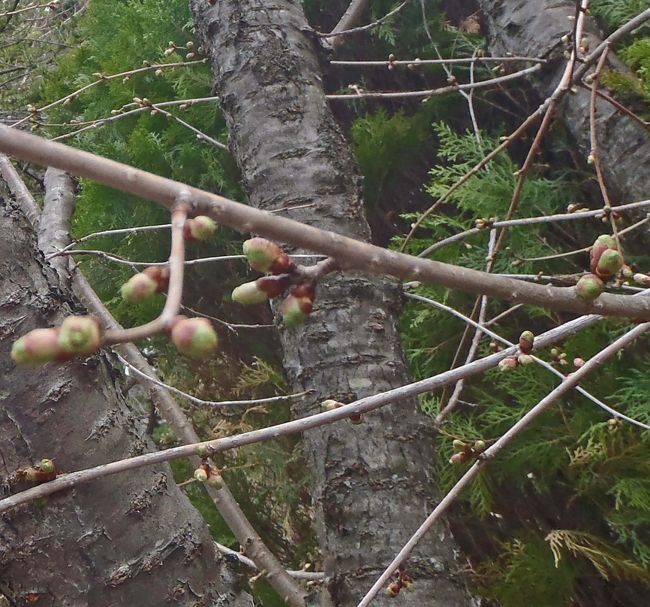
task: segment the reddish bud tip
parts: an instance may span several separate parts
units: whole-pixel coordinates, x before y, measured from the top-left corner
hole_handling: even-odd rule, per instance
[[[615,239],[609,235],[601,235],[595,241],[590,253],[590,268],[592,272],[595,272],[601,256],[606,250],[617,250],[617,244]]]
[[[121,295],[124,300],[131,303],[141,302],[149,298],[158,291],[158,284],[155,279],[143,272],[134,275],[125,283],[121,286]]]
[[[62,351],[72,354],[88,354],[94,352],[99,348],[101,341],[101,333],[99,325],[96,319],[86,316],[70,316],[65,319],[60,328],[58,341]]]
[[[463,451],[462,452],[454,453],[451,457],[449,461],[451,464],[458,465],[466,462],[469,458],[469,456],[467,452]]]
[[[362,423],[362,418],[361,414],[357,413],[356,413],[349,415],[349,419],[351,423],[357,425]]]
[[[587,301],[593,301],[599,297],[604,290],[605,286],[602,280],[597,276],[593,274],[588,274],[581,277],[578,281],[575,287],[576,293],[579,297]]]
[[[387,594],[392,598],[394,598],[398,596],[402,586],[402,585],[399,581],[397,582],[392,582],[387,588]]]
[[[513,357],[506,357],[499,362],[498,367],[500,371],[508,371],[514,369],[518,364],[517,358]]]
[[[142,273],[152,279],[157,284],[156,291],[157,293],[166,292],[169,283],[170,271],[168,266],[149,266]]]
[[[282,294],[291,284],[291,278],[289,274],[278,274],[280,275],[268,276],[260,278],[256,281],[257,288],[264,292],[270,298],[276,297]]]
[[[58,339],[59,328],[51,328],[47,329],[35,329],[19,339],[12,345],[11,356],[16,363],[26,365],[40,365],[61,360],[62,352]]]
[[[174,344],[181,353],[191,358],[196,359],[204,358],[211,354],[217,348],[218,342],[218,338],[216,333],[210,322],[204,318],[192,318],[190,319],[183,319],[175,323],[171,330],[171,339]]]

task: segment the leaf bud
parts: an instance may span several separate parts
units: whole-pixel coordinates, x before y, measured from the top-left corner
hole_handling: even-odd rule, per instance
[[[99,348],[101,341],[101,333],[99,325],[96,319],[88,316],[72,316],[65,318],[60,328],[58,339],[59,345],[63,351],[73,354],[88,354],[93,352]]]
[[[624,261],[621,253],[613,249],[608,249],[601,254],[596,267],[596,274],[601,278],[606,279],[612,277],[621,269],[624,264]]]
[[[534,342],[534,335],[531,330],[527,330],[522,332],[519,338],[519,347],[522,353],[529,354],[533,350]]]
[[[193,359],[199,359],[204,358],[211,354],[217,348],[218,342],[218,338],[216,333],[210,322],[204,318],[192,318],[190,319],[183,319],[175,323],[171,330],[171,339],[174,344],[181,353]]]
[[[581,298],[587,301],[593,301],[601,295],[605,286],[602,280],[597,276],[593,274],[586,274],[580,278],[575,286],[576,294]]]
[[[154,293],[158,292],[159,284],[146,271],[134,275],[125,283],[121,286],[121,295],[124,300],[131,303],[135,303],[143,301],[151,297]]]
[[[36,329],[31,331],[12,344],[11,357],[16,363],[26,365],[40,365],[65,359],[58,340],[59,328],[49,328],[45,329]]]
[[[206,241],[213,237],[217,229],[217,224],[210,217],[202,215],[186,220],[184,227],[184,236],[187,241]]]
[[[575,359],[574,357],[573,363],[576,368],[579,368],[585,365],[585,360],[584,359],[580,357],[576,357]]]

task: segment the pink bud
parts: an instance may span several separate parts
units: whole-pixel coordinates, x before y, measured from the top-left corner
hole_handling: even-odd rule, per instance
[[[499,362],[498,367],[500,371],[508,371],[513,369],[518,366],[518,361],[516,357],[506,357]]]
[[[257,237],[245,241],[243,245],[243,251],[247,258],[252,269],[262,272],[269,272],[276,274],[290,273],[295,270],[295,265],[285,252],[276,244],[266,239]]]
[[[218,342],[218,338],[216,333],[210,322],[204,318],[193,318],[189,319],[182,319],[174,324],[171,330],[171,339],[174,344],[181,353],[191,358],[196,359],[205,358],[217,348]]]
[[[576,293],[578,296],[587,301],[593,301],[601,295],[605,286],[602,280],[597,276],[593,274],[586,274],[579,279],[575,287]]]
[[[601,235],[595,241],[590,253],[590,268],[592,272],[596,272],[596,268],[603,252],[607,250],[616,250],[617,248],[616,240],[611,235]]]
[[[204,241],[210,239],[215,233],[217,229],[217,225],[209,216],[197,216],[197,217],[186,220],[184,230],[185,239],[191,241]]]
[[[12,345],[11,356],[14,361],[19,364],[30,365],[39,365],[62,360],[62,358],[66,358],[61,349],[58,340],[59,328],[51,328],[47,329],[35,329],[19,339]]]
[[[150,266],[141,272],[156,282],[156,293],[166,292],[169,283],[170,271],[168,266]]]
[[[596,267],[596,273],[600,278],[605,279],[612,277],[621,269],[624,264],[623,256],[617,251],[613,249],[608,249],[601,254]]]
[[[156,281],[144,273],[138,273],[133,276],[125,283],[121,286],[121,295],[124,300],[131,303],[141,302],[151,297],[157,291],[158,287]]]
[[[289,328],[294,327],[306,321],[312,311],[313,303],[311,299],[297,297],[291,294],[285,298],[280,307],[280,311],[285,325]]]

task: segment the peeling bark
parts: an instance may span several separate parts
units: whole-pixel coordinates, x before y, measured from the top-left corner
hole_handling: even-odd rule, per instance
[[[544,0],[523,2],[519,0],[482,0],[480,4],[488,22],[490,52],[495,55],[502,55],[508,52],[548,58],[552,61],[545,69],[545,76],[540,78],[536,76],[530,84],[542,100],[550,95],[560,78],[565,61],[560,38],[572,30],[572,21],[567,18],[575,14],[575,3],[569,0]],[[597,101],[597,131],[599,151],[607,183],[614,195],[613,204],[646,199],[650,189],[650,134],[636,121],[619,111],[600,97]],[[590,91],[579,87],[574,94],[567,95],[562,105],[560,116],[586,160],[590,152],[589,129],[589,113]],[[587,18],[585,24],[585,34],[592,50],[603,40],[592,18]],[[621,68],[621,64],[611,52],[609,60],[617,69]]]
[[[156,607],[160,605],[252,605],[250,597],[237,586],[235,575],[220,561],[206,526],[174,483],[168,466],[158,466],[86,485],[1,516],[0,527],[0,590],[16,605],[138,605]],[[154,449],[145,436],[139,431],[115,384],[116,378],[102,355],[61,365],[30,369],[16,366],[9,356],[12,340],[34,328],[58,324],[70,311],[71,304],[66,291],[61,289],[55,273],[42,260],[21,215],[3,200],[0,209],[0,425],[3,484],[3,494],[24,489],[24,483],[10,481],[10,474],[18,468],[51,457],[61,471],[70,471]]]
[[[216,78],[216,86],[229,127],[232,150],[240,166],[251,205],[267,210],[294,205],[312,205],[288,212],[292,219],[367,241],[371,235],[361,206],[360,179],[351,150],[333,119],[323,93],[317,50],[298,0],[221,0],[212,7],[206,1],[191,1],[195,20],[211,59]],[[303,445],[312,470],[314,514],[327,577],[328,601],[339,606],[355,604],[427,514],[438,494],[430,469],[434,459],[433,438],[415,399],[368,415],[361,425],[337,424],[306,433]],[[305,327],[281,331],[285,366],[293,391],[314,390],[314,400],[295,407],[299,417],[314,413],[323,399],[332,398],[345,402],[407,383],[408,377],[396,325],[400,304],[399,286],[387,279],[350,274],[331,276],[319,287],[314,313]],[[414,591],[399,597],[404,605],[461,606],[471,602],[455,573],[453,541],[446,526],[426,539],[406,565],[415,579]],[[379,605],[391,601],[384,595],[376,600]]]

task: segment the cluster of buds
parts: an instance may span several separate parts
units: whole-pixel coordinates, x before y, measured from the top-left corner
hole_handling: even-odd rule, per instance
[[[508,371],[513,369],[520,365],[527,365],[531,364],[535,361],[531,355],[534,347],[534,335],[531,330],[526,330],[521,333],[518,341],[519,353],[515,356],[509,356],[501,360],[498,365],[498,369],[501,371]],[[493,348],[495,352],[499,351],[499,346],[495,343]]]
[[[174,344],[180,353],[192,359],[197,360],[205,358],[211,354],[217,349],[218,343],[218,336],[210,321],[205,318],[188,318],[182,315],[178,315],[172,324],[170,332],[171,340]]]
[[[452,444],[455,452],[451,457],[449,461],[452,464],[457,465],[465,463],[476,458],[486,450],[486,443],[482,440],[478,440],[471,442],[466,442],[459,439],[455,439]]]
[[[193,475],[195,480],[206,484],[217,489],[222,489],[224,486],[224,481],[219,470],[214,466],[205,460],[194,472]]]
[[[550,352],[552,363],[557,364],[561,366],[565,366],[569,364],[567,353],[563,352],[556,348],[552,348]],[[577,367],[581,366],[585,362],[581,359],[576,358],[574,361],[574,365]],[[582,361],[582,364],[579,362]]]
[[[397,597],[402,589],[412,590],[413,583],[413,579],[402,567],[395,572],[393,581],[387,586],[387,593],[389,597],[393,598]]]
[[[40,483],[50,481],[57,477],[58,471],[54,462],[50,459],[42,459],[38,464],[24,468],[19,468],[15,473],[15,479]]]
[[[344,404],[338,401],[332,399],[328,399],[321,403],[321,407],[326,411],[331,411],[339,408],[344,406]],[[362,423],[361,413],[354,413],[349,416],[350,422],[356,425]]]
[[[590,259],[590,267],[591,273],[582,276],[578,281],[575,287],[578,296],[587,301],[593,301],[599,297],[604,290],[606,282],[615,276],[618,272],[622,270],[624,265],[624,260],[622,255],[618,248],[616,241],[612,236],[606,235],[601,235],[596,240],[591,250]]]
[[[496,219],[497,218],[494,217],[490,218],[480,218],[475,221],[475,227],[480,230],[487,229],[491,228],[496,220]]]
[[[77,356],[91,353],[97,350],[101,344],[101,329],[96,319],[84,316],[70,316],[64,320],[60,327],[33,330],[17,340],[12,346],[11,357],[17,363],[27,365],[40,365],[52,362],[65,362]]]
[[[297,266],[286,253],[277,244],[263,238],[256,237],[246,241],[243,246],[243,250],[251,268],[260,272],[272,274],[251,282],[245,283],[235,288],[231,296],[233,301],[246,305],[257,304],[279,296],[294,284],[297,271]],[[286,327],[294,327],[305,321],[312,312],[315,295],[315,285],[311,280],[296,285],[282,303],[279,309]]]
[[[134,275],[125,283],[121,286],[121,295],[124,300],[131,303],[141,302],[151,297],[156,293],[166,292],[169,282],[170,275],[168,266],[149,266],[142,272]]]

